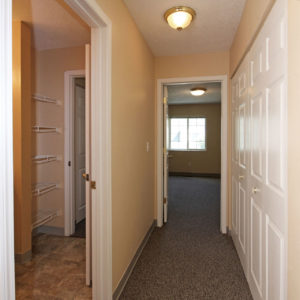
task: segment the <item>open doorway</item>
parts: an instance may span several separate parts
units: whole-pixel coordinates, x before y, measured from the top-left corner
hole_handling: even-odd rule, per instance
[[[226,165],[227,155],[227,112],[226,108],[227,98],[227,76],[217,76],[214,77],[166,79],[158,80],[157,125],[157,216],[157,223],[160,228],[168,220],[168,192],[171,190],[167,183],[177,182],[175,186],[181,185],[180,184],[178,175],[192,177],[221,177],[220,186],[219,204],[220,208],[219,213],[219,228],[222,233],[226,233],[227,229],[227,169]],[[190,90],[196,87],[203,87],[207,93],[195,100],[197,97],[189,96]],[[201,97],[207,102],[211,101],[213,103],[201,103]],[[210,121],[214,119],[218,120],[215,126]],[[169,179],[169,174],[173,175],[177,175],[177,177]],[[208,132],[212,140],[209,142],[207,138]],[[203,109],[206,104],[206,113]],[[207,107],[213,105],[214,109]],[[207,152],[208,148],[213,152]]]
[[[164,222],[167,223],[170,215],[171,222],[177,222],[186,217],[184,224],[188,224],[190,219],[195,218],[194,223],[196,223],[196,218],[203,221],[206,217],[216,222],[214,223],[206,222],[206,230],[210,229],[213,231],[215,227],[220,228],[219,222],[221,218],[215,217],[220,215],[220,189],[221,167],[221,82],[216,82],[208,83],[203,82],[199,83],[191,83],[176,85],[167,85],[164,89],[164,98],[166,101],[164,112],[164,141],[166,152],[164,156]]]
[[[85,236],[81,238],[65,236],[65,224],[64,139],[70,135],[64,129],[65,105],[64,75],[67,70],[86,69],[85,45],[91,41],[91,29],[64,1],[25,1],[13,0],[13,61],[14,91],[14,130],[15,192],[15,254],[16,294],[18,299],[59,297],[63,299],[77,296],[88,297],[92,296],[92,290],[89,286],[91,278],[86,258],[87,251]],[[77,223],[85,219],[85,182],[83,178],[79,180],[77,172],[85,171],[85,147],[85,71],[83,71],[80,78],[74,79],[74,107],[73,126],[75,135],[73,148],[75,169],[74,178],[74,203]],[[17,84],[16,77],[22,84]]]
[[[91,176],[100,188],[93,191],[92,195],[97,201],[92,202],[92,213],[94,222],[92,228],[92,234],[94,238],[93,249],[93,298],[110,298],[112,294],[111,225],[111,101],[111,40],[112,36],[110,20],[98,4],[91,0],[84,0],[79,2],[71,0],[61,0],[51,1],[34,1],[40,5],[58,3],[73,9],[91,29],[91,43],[92,53],[91,57],[92,73],[91,89],[92,119],[91,124],[92,130],[91,134],[92,138],[91,150],[93,157]],[[13,103],[12,90],[15,85],[20,87],[21,79],[16,74],[25,80],[26,84],[22,83],[22,87],[26,86],[25,93],[20,95],[25,108],[30,111],[32,98],[29,80],[32,76],[20,72],[20,68],[18,73],[13,72],[12,58],[14,54],[12,49],[23,55],[20,65],[31,65],[28,55],[30,51],[30,37],[17,39],[19,43],[23,42],[29,46],[26,50],[26,55],[17,47],[11,47],[12,38],[17,36],[12,34],[12,20],[15,16],[11,6],[29,4],[25,10],[19,7],[18,12],[24,12],[29,21],[19,22],[30,26],[32,14],[31,9],[31,1],[23,1],[9,0],[4,3],[3,12],[5,18],[2,19],[3,30],[1,34],[1,40],[4,41],[5,49],[3,53],[3,63],[1,67],[4,80],[0,88],[4,91],[5,99],[3,112],[7,116],[4,123],[5,135],[0,138],[7,143],[4,158],[8,162],[5,166],[6,174],[5,179],[6,187],[2,204],[4,205],[3,232],[6,238],[1,249],[1,262],[3,266],[4,278],[9,278],[2,283],[1,295],[5,298],[15,298],[15,264],[13,247],[16,240],[14,222],[22,222],[26,220],[26,226],[22,226],[29,232],[29,238],[21,240],[31,241],[31,233],[32,225],[31,214],[32,203],[25,203],[26,218],[19,218],[14,212],[13,175],[19,174],[13,169],[12,156],[7,154],[13,152],[12,142],[13,136],[11,122],[13,118],[12,103]],[[25,170],[26,180],[31,179],[30,169],[32,156],[31,151],[27,151],[27,164]],[[29,120],[29,131],[26,136],[27,144],[31,137],[32,125]],[[27,187],[27,192],[30,196],[32,192],[31,183]],[[66,36],[62,34],[60,40],[64,40]],[[51,58],[48,62],[48,66],[52,66]],[[56,16],[51,9],[50,16]],[[57,23],[57,29],[62,29]],[[39,16],[40,10],[35,11]],[[23,123],[20,128],[25,128]],[[27,246],[31,247],[30,241]],[[30,281],[34,280],[32,275]],[[31,252],[28,256],[30,260]],[[57,79],[54,75],[53,79]]]

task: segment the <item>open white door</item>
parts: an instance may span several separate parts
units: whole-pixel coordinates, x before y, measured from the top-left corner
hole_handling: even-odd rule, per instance
[[[164,149],[163,150],[163,166],[164,164],[163,171],[163,176],[164,180],[163,185],[163,215],[164,223],[168,222],[167,221],[168,211],[168,144],[167,146],[168,140],[168,91],[167,86],[164,86],[163,111],[163,125],[164,123],[163,145]]]
[[[92,266],[91,268],[92,259],[91,250],[92,252],[91,227],[91,187],[89,179],[90,175],[91,165],[91,134],[90,130],[91,126],[91,80],[90,76],[91,72],[91,51],[90,46],[88,43],[85,47],[85,97],[86,101],[85,110],[85,150],[86,154],[85,158],[86,174],[86,284],[91,286],[92,272]]]

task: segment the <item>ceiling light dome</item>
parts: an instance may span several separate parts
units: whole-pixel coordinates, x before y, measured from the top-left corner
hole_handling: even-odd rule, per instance
[[[194,96],[201,96],[206,93],[206,89],[204,88],[196,87],[198,88],[192,88],[190,91],[190,93]]]
[[[177,6],[167,10],[164,15],[165,20],[168,22],[169,26],[176,30],[180,31],[185,28],[188,27],[195,16],[196,15],[195,11],[191,8],[183,6]]]

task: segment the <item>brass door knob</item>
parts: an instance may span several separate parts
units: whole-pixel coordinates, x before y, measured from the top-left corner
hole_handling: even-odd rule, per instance
[[[89,181],[89,174],[83,173],[82,176],[86,181]]]

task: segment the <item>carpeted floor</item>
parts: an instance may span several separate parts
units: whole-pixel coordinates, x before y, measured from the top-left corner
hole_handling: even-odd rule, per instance
[[[220,201],[219,197],[220,191],[220,179],[214,179],[183,177],[169,177],[169,221],[162,229],[155,229],[134,269],[122,294],[120,299],[140,300],[144,299],[159,300],[191,300],[195,299],[225,300],[230,299],[243,300],[252,299],[251,294],[231,238],[220,233],[219,228]]]

